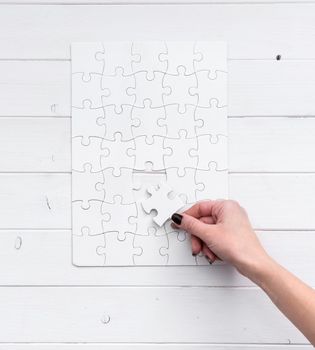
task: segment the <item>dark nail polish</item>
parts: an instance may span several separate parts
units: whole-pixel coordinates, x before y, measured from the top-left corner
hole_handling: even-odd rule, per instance
[[[196,253],[192,253],[192,257],[193,255],[194,257],[198,255]]]
[[[210,265],[214,264],[213,263],[213,261],[211,261],[207,256],[206,258]]]
[[[181,225],[182,220],[183,216],[177,213],[174,213],[171,218],[174,223],[178,225]]]

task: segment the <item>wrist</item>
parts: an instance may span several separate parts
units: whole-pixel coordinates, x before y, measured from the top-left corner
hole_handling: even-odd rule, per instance
[[[262,288],[272,277],[274,273],[277,269],[279,265],[266,253],[255,257],[255,259],[250,262],[244,264],[240,271],[244,276],[248,278],[260,287]]]

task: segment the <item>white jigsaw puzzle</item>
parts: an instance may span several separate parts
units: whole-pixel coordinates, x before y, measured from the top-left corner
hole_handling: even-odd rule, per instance
[[[116,42],[74,43],[71,48],[72,62],[72,259],[75,266],[98,266],[209,265],[203,256],[192,257],[190,235],[184,231],[172,228],[170,218],[173,213],[204,199],[228,198],[227,147],[227,56],[226,45],[221,42],[162,42]]]

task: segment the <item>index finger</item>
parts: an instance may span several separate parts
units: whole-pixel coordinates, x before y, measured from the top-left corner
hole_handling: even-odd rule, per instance
[[[198,219],[202,217],[205,217],[212,216],[213,210],[215,203],[215,201],[209,200],[208,201],[204,201],[198,202],[184,212],[184,213],[194,217]]]

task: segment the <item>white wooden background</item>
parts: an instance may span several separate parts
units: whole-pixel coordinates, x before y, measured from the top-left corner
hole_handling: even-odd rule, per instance
[[[0,349],[18,350],[49,349],[65,350],[136,349],[231,349],[306,349],[308,342],[274,307],[263,292],[229,266],[145,268],[78,268],[71,265],[70,145],[70,42],[87,40],[222,39],[229,43],[229,122],[230,194],[246,207],[264,245],[273,257],[315,288],[315,1],[230,0],[168,1],[133,1],[81,0],[0,0],[0,285]]]

